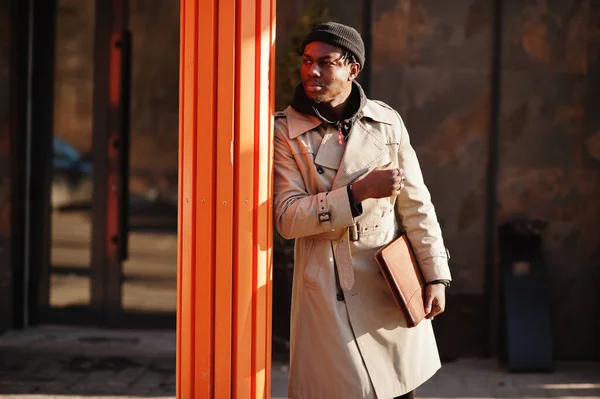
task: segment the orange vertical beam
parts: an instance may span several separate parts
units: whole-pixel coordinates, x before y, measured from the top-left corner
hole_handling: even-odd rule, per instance
[[[255,59],[255,0],[237,0],[237,94],[236,143],[235,154],[243,168],[237,168],[236,181],[238,207],[236,221],[236,249],[234,287],[236,291],[236,300],[234,304],[234,372],[233,379],[234,393],[233,397],[241,399],[250,398],[252,390],[253,297],[254,249],[253,209],[255,204],[254,197],[254,134],[248,134],[255,131],[255,105],[254,101],[256,86]]]
[[[269,219],[267,223],[268,229],[267,243],[273,244],[273,227],[271,215],[273,214],[273,198],[271,197],[273,190],[273,148],[274,122],[272,117],[275,111],[275,53],[276,49],[275,45],[276,31],[276,0],[268,0],[270,11],[269,9],[270,28],[269,41],[270,45],[269,50],[269,80],[268,84],[269,92],[269,114],[268,133],[267,131],[269,145],[268,166],[269,179],[268,196],[269,194],[267,213]],[[271,348],[272,336],[272,306],[273,298],[272,294],[273,290],[272,282],[273,274],[273,248],[271,244],[267,260],[267,287],[266,322],[267,330],[265,339],[267,343],[266,352],[266,380],[265,382],[266,390],[264,398],[270,398],[272,381],[271,376],[272,354]]]
[[[272,18],[271,9],[272,5],[270,1],[257,1],[256,12],[256,67],[255,114],[255,131],[267,133],[254,135],[255,167],[255,201],[257,208],[255,215],[255,235],[258,239],[255,243],[255,262],[254,291],[255,303],[253,315],[254,325],[254,342],[253,373],[255,377],[255,387],[254,398],[270,397],[270,379],[268,375],[270,364],[271,320],[269,316],[271,312],[270,302],[271,260],[271,246],[267,244],[272,241],[270,217],[272,213],[270,204],[271,180],[269,173],[272,167],[271,141],[269,137],[272,120],[270,116],[271,112],[267,113],[262,110],[270,109],[271,99],[269,82],[271,82],[270,69],[270,57],[272,46],[271,28]],[[259,265],[267,265],[266,268]]]
[[[190,249],[196,253],[196,261],[193,267],[194,273],[193,309],[194,315],[194,342],[195,350],[189,352],[188,356],[194,356],[195,367],[193,373],[195,398],[212,397],[215,393],[214,355],[216,351],[214,330],[215,320],[215,287],[214,283],[216,255],[218,243],[216,239],[216,215],[217,211],[216,194],[217,173],[216,162],[216,105],[215,101],[216,79],[216,19],[217,6],[215,1],[196,2],[196,37],[203,40],[195,40],[195,53],[194,62],[190,67],[190,71],[196,74],[194,100],[196,106],[190,108],[190,112],[195,112],[194,137],[193,147],[195,148],[193,164],[194,204],[197,210],[193,222],[194,242],[195,248]],[[206,131],[210,134],[200,134]]]
[[[177,398],[270,398],[271,287],[272,209],[272,124],[273,106],[274,0],[181,0],[179,164],[179,210],[177,356]]]
[[[215,147],[215,111],[214,94],[216,85],[215,76],[215,22],[216,8],[213,2],[181,1],[182,46],[180,58],[181,70],[181,82],[179,171],[182,195],[179,199],[179,261],[178,270],[181,288],[178,294],[178,367],[178,398],[211,398],[214,393],[214,298],[215,228]],[[199,136],[198,132],[211,132]]]
[[[184,222],[185,219],[196,220],[196,199],[195,162],[197,155],[195,151],[196,136],[192,134],[196,129],[195,103],[196,99],[198,74],[192,69],[197,60],[196,41],[192,38],[197,37],[197,22],[198,3],[183,1],[181,5],[180,74],[180,85],[179,140],[179,176],[178,233],[178,296],[177,319],[177,398],[194,398],[194,379],[193,372],[196,366],[195,358],[192,354],[195,349],[195,322],[194,318],[195,294],[194,279],[195,271],[193,267],[196,263],[196,255],[194,238],[195,232],[194,223]],[[206,243],[204,250],[209,250],[210,244]],[[210,340],[210,336],[204,338]]]
[[[216,68],[215,18],[217,5],[213,1],[196,2],[196,24],[195,29],[196,37],[203,40],[194,40],[196,53],[190,71],[196,74],[194,99],[196,107],[190,110],[195,113],[195,123],[193,147],[195,156],[193,170],[195,176],[193,180],[195,193],[193,201],[197,209],[193,226],[196,261],[193,268],[194,272],[193,310],[194,314],[194,351],[189,352],[188,356],[193,355],[195,364],[193,375],[195,398],[209,397],[214,395],[215,375],[214,370],[215,336],[214,332],[215,316],[215,298],[214,291],[216,240],[216,150],[216,134],[201,134],[201,132],[212,132],[216,130],[215,112]]]
[[[234,141],[235,89],[235,19],[231,17],[235,14],[235,0],[219,0],[218,4],[217,31],[217,55],[216,60],[217,78],[216,107],[217,127],[216,131],[217,149],[216,167],[217,181],[217,211],[216,240],[217,246],[215,266],[215,333],[214,337],[215,359],[215,398],[228,398],[231,394],[232,340],[232,326],[233,270],[231,266],[233,262],[234,166],[232,149]]]

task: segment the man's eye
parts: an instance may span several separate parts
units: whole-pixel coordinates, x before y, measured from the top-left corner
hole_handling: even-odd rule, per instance
[[[310,64],[311,62],[311,61],[306,59],[302,61],[304,62],[302,63],[306,64]]]

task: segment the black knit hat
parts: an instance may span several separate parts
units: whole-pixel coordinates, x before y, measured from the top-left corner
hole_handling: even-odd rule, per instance
[[[362,69],[365,62],[365,49],[363,40],[357,30],[351,27],[335,22],[327,22],[314,26],[302,43],[302,53],[308,43],[317,41],[327,43],[339,47],[348,51],[353,54]]]

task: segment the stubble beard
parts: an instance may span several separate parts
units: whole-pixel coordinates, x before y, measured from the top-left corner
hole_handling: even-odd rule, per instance
[[[317,94],[316,96],[312,97],[313,102],[317,104],[320,104],[326,101],[326,97],[325,93],[321,94]]]
[[[309,99],[311,99],[314,103],[319,104],[325,101],[326,100],[326,96],[324,92],[323,94],[310,95],[306,89],[305,87],[304,89],[305,93]]]

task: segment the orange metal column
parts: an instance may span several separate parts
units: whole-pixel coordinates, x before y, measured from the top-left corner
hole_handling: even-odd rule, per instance
[[[275,0],[181,0],[179,170],[178,318],[177,327],[177,398],[269,398],[270,392],[272,197],[272,137]]]

